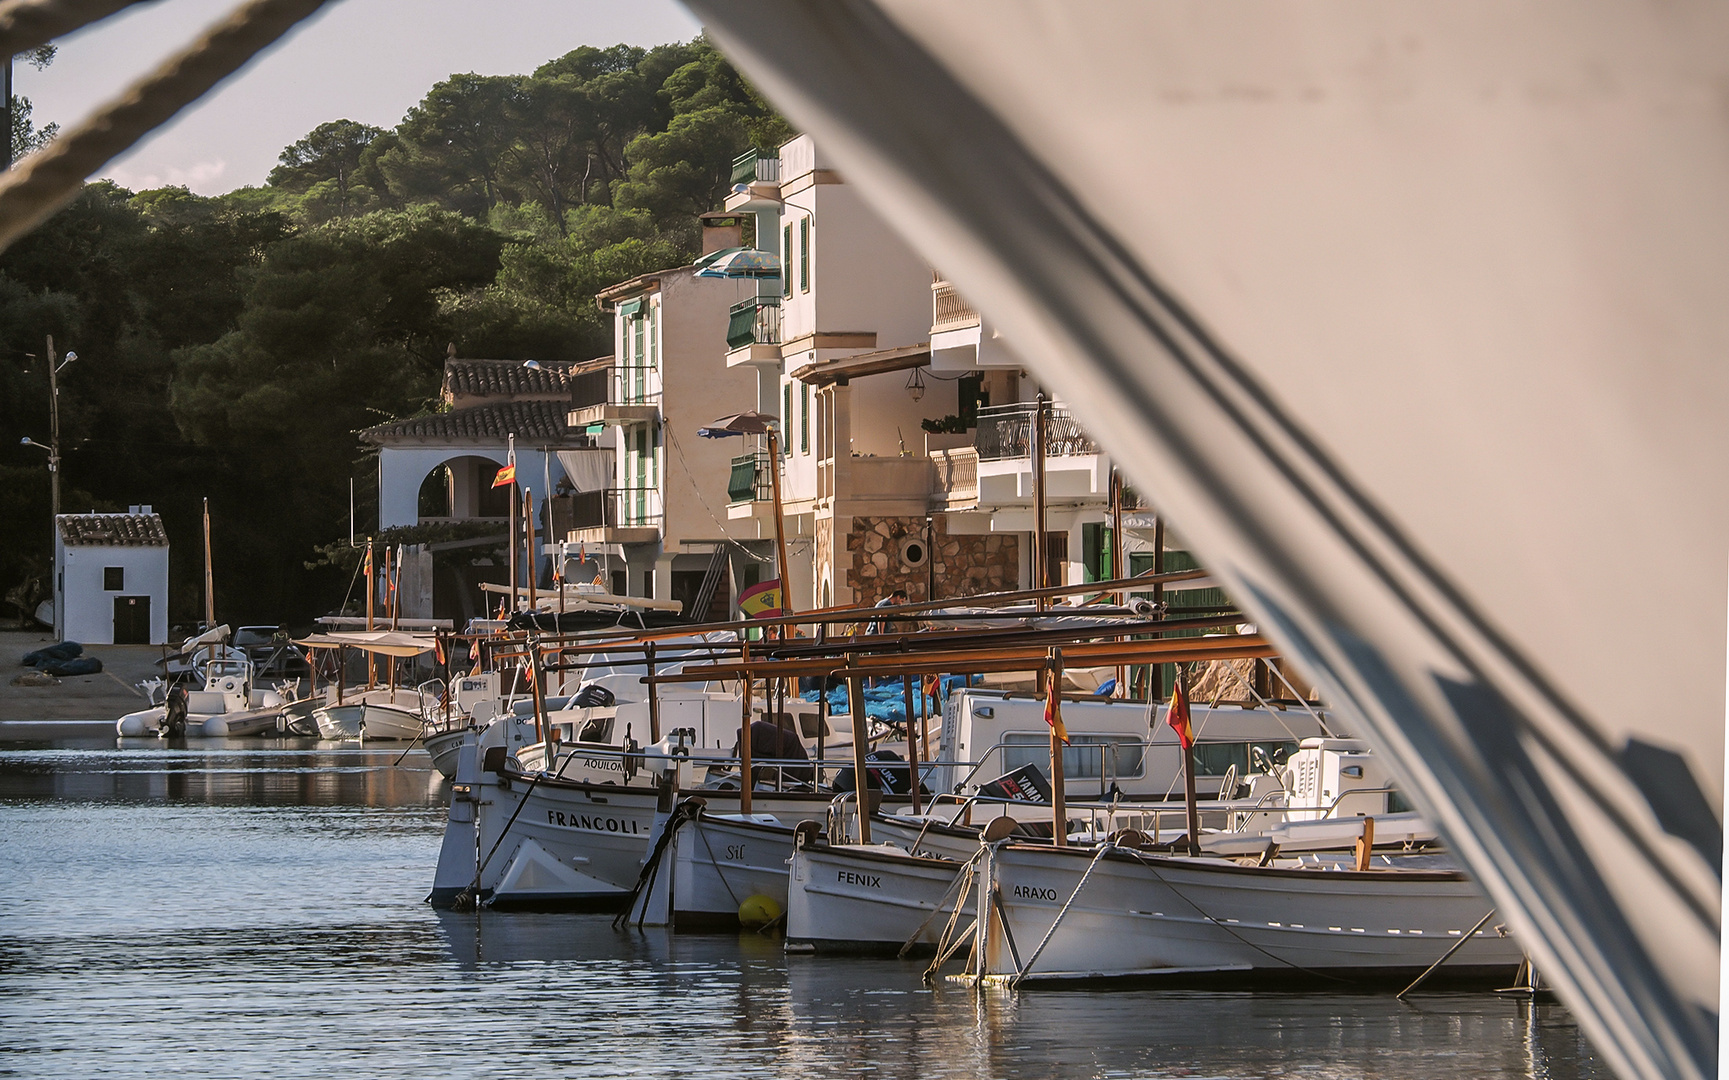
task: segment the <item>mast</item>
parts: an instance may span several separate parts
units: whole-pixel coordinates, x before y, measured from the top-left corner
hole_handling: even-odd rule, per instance
[[[1033,557],[1035,561],[1032,576],[1037,588],[1046,590],[1050,585],[1048,578],[1048,538],[1046,534],[1045,445],[1047,399],[1042,391],[1036,396],[1032,432],[1031,464],[1034,505]],[[1041,595],[1037,601],[1037,609],[1043,612],[1049,605],[1049,600]]]
[[[208,496],[203,501],[204,576],[206,627],[212,631],[215,627],[212,557],[211,524]],[[215,657],[215,641],[209,643],[208,660],[213,663]],[[49,364],[52,371],[52,356]]]
[[[1059,847],[1067,846],[1066,833],[1066,802],[1061,711],[1061,689],[1063,678],[1063,660],[1061,648],[1051,647],[1047,657],[1048,691],[1047,703],[1050,719],[1050,756],[1053,826],[1053,843]]]

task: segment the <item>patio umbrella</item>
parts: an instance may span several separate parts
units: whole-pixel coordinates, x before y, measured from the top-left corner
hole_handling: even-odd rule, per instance
[[[692,265],[699,267],[697,276],[708,278],[737,278],[778,279],[781,274],[781,261],[775,253],[751,248],[732,248],[709,254]]]
[[[752,410],[721,418],[698,430],[698,436],[706,438],[724,438],[749,434],[767,435],[777,553],[777,565],[782,591],[782,612],[788,614],[792,612],[790,592],[786,575],[786,553],[779,469],[779,450],[774,417]]]

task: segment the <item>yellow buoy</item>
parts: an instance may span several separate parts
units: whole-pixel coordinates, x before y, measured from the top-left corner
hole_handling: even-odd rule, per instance
[[[760,894],[748,897],[741,904],[738,910],[738,917],[741,925],[748,929],[759,929],[775,922],[782,916],[782,910],[779,904],[772,898]]]

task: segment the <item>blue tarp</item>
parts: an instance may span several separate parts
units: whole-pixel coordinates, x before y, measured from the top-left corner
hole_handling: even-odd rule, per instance
[[[879,685],[867,685],[864,690],[866,717],[892,725],[905,724],[904,687],[898,678]],[[941,677],[938,693],[939,702],[945,702],[949,691],[957,686],[981,684],[982,676],[946,675]],[[828,696],[830,714],[850,714],[847,688],[843,685],[830,690]],[[811,690],[801,694],[802,701],[817,702],[822,691]],[[921,681],[915,678],[914,694],[921,693]]]

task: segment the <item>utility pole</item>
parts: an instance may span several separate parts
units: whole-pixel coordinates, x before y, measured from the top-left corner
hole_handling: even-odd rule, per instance
[[[46,335],[46,345],[48,376],[50,385],[51,429],[49,467],[51,479],[52,516],[57,519],[61,512],[60,449],[59,437],[60,431],[58,416],[57,360],[52,335]]]
[[[5,110],[4,149],[4,159],[0,163],[0,170],[9,170],[14,160],[13,127],[13,57],[9,55],[5,58],[4,80]]]

